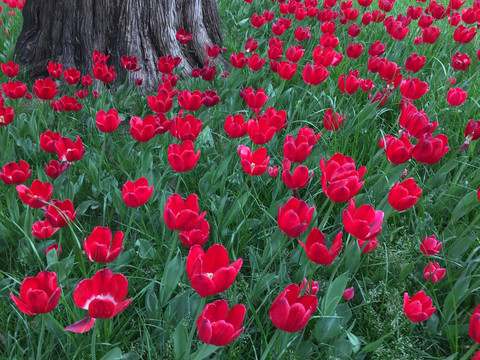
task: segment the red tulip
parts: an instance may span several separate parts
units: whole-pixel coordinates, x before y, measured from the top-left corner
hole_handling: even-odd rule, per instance
[[[271,140],[276,132],[276,128],[270,124],[268,117],[262,116],[256,119],[258,120],[253,119],[249,120],[247,130],[248,130],[248,134],[250,138],[255,144],[260,145],[265,144]]]
[[[438,241],[435,235],[432,235],[428,237],[425,237],[420,246],[420,251],[421,251],[423,255],[434,255],[438,254],[442,246],[442,242]]]
[[[195,111],[199,109],[202,105],[202,99],[201,92],[197,90],[196,89],[193,93],[187,90],[182,90],[184,91],[179,92],[177,99],[178,100],[178,104],[184,109],[188,111]]]
[[[181,57],[174,57],[170,54],[166,57],[160,57],[157,63],[158,70],[162,73],[165,74],[170,74],[173,70],[173,69],[179,65],[181,61]]]
[[[249,37],[246,41],[245,46],[245,51],[248,52],[252,52],[256,50],[258,46],[258,42],[255,41],[253,37]]]
[[[424,276],[427,281],[431,281],[434,283],[442,279],[446,273],[446,269],[440,267],[438,263],[439,262],[432,263],[434,262],[429,262],[426,266],[423,272]]]
[[[203,246],[207,242],[209,235],[210,226],[207,220],[203,219],[196,228],[187,231],[183,231],[179,233],[179,237],[181,241],[186,247],[190,248],[195,245]]]
[[[155,117],[152,115],[148,115],[143,119],[137,116],[133,116],[130,120],[130,133],[134,139],[140,142],[147,142],[152,139],[155,135],[155,131],[156,125]]]
[[[409,77],[402,81],[400,86],[400,90],[404,98],[411,100],[416,100],[423,96],[425,93],[429,91],[428,84],[425,82],[420,82],[420,80],[416,78],[412,79]]]
[[[118,118],[118,111],[115,109],[109,109],[106,114],[104,110],[98,111],[96,115],[96,124],[98,128],[101,132],[107,133],[115,131],[123,118]]]
[[[298,134],[296,139],[291,135],[286,135],[283,148],[283,154],[286,158],[292,162],[297,163],[305,161],[308,156],[311,152],[315,144],[320,138],[322,134],[321,133],[315,134],[313,129],[307,127],[299,128]]]
[[[24,279],[20,288],[20,298],[17,297],[10,293],[10,297],[22,312],[28,315],[44,314],[53,310],[57,305],[59,301],[61,290],[57,285],[57,274],[54,272],[42,271],[35,277],[29,277]]]
[[[24,203],[33,208],[40,208],[44,206],[46,202],[48,202],[53,193],[53,188],[52,184],[47,182],[43,183],[39,180],[35,179],[32,184],[30,188],[24,185],[17,185],[16,189],[20,198]]]
[[[319,289],[319,285],[317,281],[310,280],[307,285],[307,280],[308,279],[304,278],[301,283],[300,286],[300,290],[302,293],[305,288],[304,294],[307,295],[315,295],[317,294]]]
[[[122,190],[122,194],[123,200],[127,206],[135,208],[140,206],[146,203],[152,195],[154,188],[153,186],[149,186],[147,178],[142,177],[133,182],[129,180],[123,186]]]
[[[263,58],[260,58],[258,54],[257,53],[253,53],[252,56],[250,56],[248,60],[248,64],[249,68],[253,71],[257,71],[261,68],[262,68],[265,63],[267,59]]]
[[[354,160],[350,157],[336,152],[325,164],[325,158],[322,158],[320,162],[320,167],[322,172],[321,181],[324,194],[335,202],[344,202],[354,197],[359,192],[362,187],[364,182],[360,181],[365,174],[367,169],[363,166],[356,170]]]
[[[425,56],[420,56],[414,53],[413,54],[409,56],[406,60],[405,67],[405,71],[413,72],[417,72],[424,66],[425,62]]]
[[[295,29],[294,36],[295,40],[300,41],[298,42],[309,39],[311,37],[310,28],[308,27],[304,28],[299,26]]]
[[[2,72],[8,77],[12,78],[16,76],[18,73],[19,69],[19,65],[14,63],[13,61],[8,61],[7,63],[3,63],[0,65],[1,67]]]
[[[348,301],[352,299],[354,296],[354,288],[352,287],[345,289],[343,293],[343,298]]]
[[[207,304],[197,320],[196,324],[200,340],[205,343],[217,346],[224,346],[229,344],[235,340],[243,331],[245,327],[241,327],[246,313],[246,309],[244,305],[239,304],[234,306],[229,310],[228,303],[224,300],[217,300],[212,303]]]
[[[467,92],[460,88],[452,88],[448,91],[447,96],[447,102],[448,102],[450,106],[459,106],[464,103],[467,97]]]
[[[385,51],[385,44],[381,43],[378,39],[376,42],[372,43],[370,47],[368,52],[371,57],[379,56],[383,54]]]
[[[63,70],[63,66],[61,63],[57,63],[49,62],[49,65],[47,66],[47,70],[50,76],[56,79],[60,78],[62,75]]]
[[[288,80],[289,80],[293,77],[296,72],[298,65],[299,64],[293,63],[288,62],[290,61],[283,60],[285,61],[278,62],[278,66],[277,71],[281,79]]]
[[[81,81],[83,85],[88,87],[89,86],[93,83],[93,80],[90,75],[86,75],[81,77]]]
[[[39,99],[46,100],[52,100],[58,92],[56,88],[56,83],[49,78],[45,78],[47,79],[38,79],[35,81],[35,85],[33,86],[33,90],[35,94]]]
[[[61,111],[80,111],[82,108],[82,104],[78,102],[76,98],[75,97],[63,96],[59,101],[58,103],[60,107]]]
[[[94,77],[104,83],[109,83],[113,81],[116,77],[113,66],[109,67],[104,63],[100,62],[96,62],[95,65],[92,66],[92,70]]]
[[[300,296],[300,287],[296,284],[290,284],[279,294],[273,302],[269,314],[274,326],[283,331],[290,332],[290,333],[300,331],[305,327],[311,315],[316,309],[318,301],[317,297],[313,295],[306,295]]]
[[[63,74],[66,82],[71,85],[78,83],[80,80],[80,71],[79,71],[75,68],[69,68],[71,69],[66,69]]]
[[[83,158],[85,151],[81,138],[78,135],[76,141],[74,142],[69,138],[63,137],[55,142],[55,147],[58,158],[62,161],[66,161],[70,162],[77,161]]]
[[[419,197],[422,193],[422,191],[415,182],[414,178],[409,178],[401,183],[399,182],[395,183],[395,184],[390,191],[388,197],[388,201],[391,206],[398,211],[403,211],[411,207],[417,203]]]
[[[62,250],[61,246],[57,243],[55,243],[45,248],[45,256],[52,250],[53,250],[57,253],[57,257],[60,258],[62,251]]]
[[[332,110],[333,109],[327,109],[327,110],[323,118],[323,124],[325,128],[329,131],[336,131],[342,126],[345,121],[345,115],[340,115]]]
[[[121,65],[128,71],[136,72],[142,69],[141,67],[137,67],[137,58],[132,56],[130,56],[122,55],[121,60]]]
[[[282,179],[287,188],[292,189],[299,189],[305,187],[308,182],[313,176],[313,170],[311,173],[306,166],[302,165],[298,165],[295,169],[292,175],[290,171],[291,167],[291,163],[286,157],[283,161],[283,166]]]
[[[475,37],[476,33],[476,29],[477,28],[473,27],[469,29],[467,28],[462,24],[460,24],[455,30],[453,36],[454,41],[458,42],[459,43],[469,43]]]
[[[227,250],[222,245],[216,244],[209,248],[206,252],[198,244],[191,247],[186,264],[187,273],[190,279],[191,285],[201,297],[206,297],[218,294],[229,288],[233,283],[242,266],[243,260],[240,258],[229,264],[229,258]]]
[[[199,214],[198,196],[194,194],[189,195],[185,200],[178,194],[173,194],[168,199],[165,205],[163,216],[165,222],[168,228],[172,230],[189,231],[197,228],[206,215],[205,211]]]
[[[189,171],[193,169],[197,163],[200,155],[200,150],[195,154],[194,147],[192,141],[187,140],[180,145],[176,144],[171,144],[168,148],[168,161],[173,170],[180,172],[184,172]]]
[[[54,227],[65,227],[69,224],[75,221],[78,212],[74,209],[72,201],[68,199],[62,202],[62,201],[54,199],[48,206],[45,213],[45,217],[48,222]]]
[[[69,162],[61,164],[58,160],[51,160],[49,164],[45,164],[45,172],[48,177],[52,178],[56,178],[62,173],[69,168],[71,164]]]
[[[358,79],[358,70],[355,71],[351,70],[350,71],[347,77],[345,77],[345,74],[340,75],[338,82],[339,89],[342,93],[347,94],[351,94],[355,93],[358,89],[360,85],[360,79]]]
[[[362,44],[359,43],[355,44],[352,41],[347,47],[346,51],[347,57],[351,58],[352,59],[356,59],[361,55],[363,51],[363,47]]]
[[[359,249],[361,249],[362,254],[365,254],[374,251],[378,245],[378,240],[375,238],[368,240],[357,239]]]
[[[260,16],[256,13],[254,13],[251,18],[251,25],[257,28],[259,28],[265,24],[266,23],[266,19],[262,16]]]
[[[476,343],[480,343],[480,305],[475,308],[475,309],[470,318],[469,323],[469,335],[474,342]]]
[[[304,68],[302,74],[303,80],[308,84],[314,86],[316,86],[325,81],[329,74],[329,71],[322,65],[321,64],[317,65],[310,65],[310,63],[307,63]]]
[[[248,130],[248,122],[245,121],[242,114],[238,114],[234,116],[229,114],[225,120],[224,127],[227,134],[232,138],[237,138],[242,137],[246,135]]]
[[[314,206],[309,208],[305,201],[291,197],[283,207],[280,204],[278,210],[277,222],[280,228],[280,230],[290,237],[297,237],[305,231],[309,224],[313,215],[314,210]]]
[[[186,29],[179,29],[176,33],[176,40],[182,44],[186,44],[192,40],[193,36],[193,34],[189,33],[188,35],[185,30]]]
[[[440,28],[432,26],[430,26],[422,30],[422,34],[423,42],[426,44],[434,44],[437,40],[440,34]]]
[[[48,238],[52,236],[59,229],[52,226],[47,220],[41,221],[43,220],[37,220],[32,226],[32,230],[31,235],[41,240],[47,239]]]
[[[172,98],[175,94],[175,91],[171,92],[166,88],[160,88],[157,95],[148,96],[147,101],[149,106],[152,111],[159,113],[164,113],[169,111],[173,107],[173,102]]]
[[[203,123],[200,119],[196,118],[191,114],[184,117],[177,116],[173,118],[172,124],[170,128],[170,134],[176,138],[182,141],[195,141],[199,134],[203,125]]]
[[[107,227],[96,226],[89,237],[84,239],[83,248],[88,259],[93,262],[104,263],[109,263],[115,260],[123,249],[122,245],[124,237],[124,233],[121,231],[117,231],[114,236],[112,242],[112,231]]]
[[[267,156],[267,152],[266,148],[262,147],[258,149],[253,153],[252,153],[251,149],[244,145],[240,145],[237,149],[237,151],[241,159],[241,165],[243,169],[247,175],[260,175],[264,173],[267,169],[270,156]]]
[[[358,239],[365,240],[369,240],[374,238],[381,232],[384,213],[379,210],[375,211],[371,205],[365,204],[355,209],[355,199],[350,199],[347,209],[343,210],[343,224],[346,231]]]
[[[128,282],[123,274],[113,274],[109,267],[98,271],[91,279],[83,279],[77,286],[73,294],[74,301],[77,306],[88,311],[88,316],[85,318],[65,328],[64,331],[69,331],[77,333],[83,333],[91,330],[97,318],[104,319],[109,319],[117,315],[128,307],[133,299],[131,298],[124,300],[128,291]]]
[[[471,63],[471,60],[468,54],[462,54],[458,52],[457,52],[453,55],[451,63],[453,68],[458,71],[463,71],[467,70]]]
[[[347,34],[347,35],[353,38],[358,36],[360,33],[362,29],[363,28],[357,27],[359,26],[355,23],[353,23],[348,27]]]
[[[5,184],[10,185],[15,184],[15,185],[23,183],[29,179],[31,175],[31,170],[29,170],[30,166],[27,162],[21,160],[19,163],[13,162],[8,163],[4,165],[0,174],[0,178]]]
[[[431,134],[438,127],[438,122],[430,123],[427,114],[424,113],[424,109],[419,112],[418,113],[418,109],[412,104],[408,104],[403,107],[401,113],[399,120],[399,125],[408,132],[409,135],[417,139],[421,138],[426,134]]]
[[[10,98],[12,99],[16,99],[24,97],[27,91],[26,84],[19,82],[21,81],[12,82],[14,81],[10,81],[7,83],[2,84],[2,89],[4,94]]]
[[[427,133],[422,136],[417,143],[414,150],[412,155],[414,159],[421,163],[432,165],[438,162],[450,149],[447,145],[448,143],[448,139],[446,135],[440,134],[434,137]]]
[[[342,239],[343,233],[339,232],[336,236],[330,248],[331,249],[327,248],[325,241],[325,237],[323,233],[317,228],[312,228],[308,236],[305,244],[299,240],[299,242],[305,250],[309,259],[313,262],[317,264],[324,265],[330,265],[335,259],[341,250],[342,248]]]
[[[14,111],[12,107],[3,107],[3,106],[0,101],[0,126],[4,126],[7,125],[12,122],[15,116],[14,113]]]
[[[233,67],[241,69],[247,65],[248,60],[243,52],[239,52],[241,53],[232,53],[230,59],[230,61]]]
[[[414,150],[414,146],[410,142],[407,136],[406,137],[403,133],[401,137],[397,138],[391,135],[387,135],[384,140],[382,137],[379,142],[380,148],[385,148],[385,152],[388,160],[394,164],[402,164],[408,161],[412,156]]]
[[[286,54],[286,59],[292,63],[296,63],[297,62],[303,57],[305,50],[306,49],[303,49],[301,45],[296,45],[298,46],[291,46],[287,49]]]
[[[406,315],[412,322],[422,322],[428,319],[435,311],[437,307],[432,307],[432,299],[426,295],[423,290],[416,293],[410,300],[408,293],[404,293],[404,303],[403,308]]]

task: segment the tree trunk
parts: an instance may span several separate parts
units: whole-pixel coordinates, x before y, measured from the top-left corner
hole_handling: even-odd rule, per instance
[[[216,0],[36,0],[26,0],[23,11],[24,23],[16,45],[15,52],[19,63],[34,77],[47,76],[46,67],[49,61],[60,62],[66,68],[76,67],[83,74],[92,74],[92,52],[98,50],[112,56],[106,64],[114,66],[117,76],[117,83],[123,82],[126,72],[120,64],[121,55],[136,56],[141,70],[129,76],[143,78],[145,88],[155,89],[161,81],[161,75],[157,68],[158,58],[169,54],[182,57],[183,74],[190,74],[193,67],[202,66],[206,59],[206,44],[221,46],[222,38],[218,8]],[[177,30],[183,28],[194,37],[186,46],[178,43],[175,36]]]

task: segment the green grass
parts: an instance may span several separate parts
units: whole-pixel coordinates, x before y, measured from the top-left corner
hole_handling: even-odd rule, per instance
[[[194,113],[205,124],[194,146],[202,152],[197,166],[188,173],[175,173],[168,164],[167,147],[175,140],[168,134],[159,135],[146,144],[138,144],[129,133],[129,118],[150,114],[146,98],[133,88],[105,92],[105,97],[82,99],[83,109],[75,113],[55,113],[39,99],[4,100],[16,110],[13,123],[0,128],[0,165],[24,159],[33,169],[32,180],[50,181],[45,175],[44,164],[57,157],[40,150],[39,134],[49,129],[73,139],[79,134],[87,151],[84,157],[53,182],[53,199],[71,199],[79,216],[69,228],[61,228],[52,238],[42,241],[30,236],[32,222],[43,218],[43,210],[29,209],[20,201],[14,186],[0,183],[0,357],[8,359],[35,358],[41,330],[41,316],[25,316],[9,298],[9,292],[18,295],[22,280],[43,270],[56,271],[62,294],[59,305],[46,316],[46,331],[40,358],[174,359],[188,349],[192,359],[210,358],[227,359],[448,359],[461,358],[475,344],[468,335],[469,317],[480,301],[478,187],[480,183],[478,144],[473,142],[465,152],[458,152],[464,141],[463,131],[470,118],[477,120],[480,95],[476,41],[461,45],[452,41],[453,30],[444,19],[434,23],[443,30],[436,44],[413,46],[413,40],[420,32],[413,20],[407,37],[400,43],[389,38],[381,23],[364,26],[360,35],[352,41],[364,44],[364,52],[356,61],[346,57],[317,88],[305,84],[300,76],[304,64],[308,62],[321,34],[317,20],[307,18],[300,23],[295,21],[282,37],[285,49],[297,43],[292,36],[295,26],[311,26],[312,38],[303,42],[306,51],[292,80],[285,81],[270,72],[268,61],[259,72],[229,68],[230,76],[206,83],[199,79],[186,79],[178,84],[178,89],[215,89],[222,100],[217,106]],[[287,111],[288,126],[265,145],[271,158],[271,165],[282,166],[284,138],[306,125],[323,134],[304,164],[315,173],[313,178],[298,196],[316,209],[309,228],[300,238],[304,242],[311,227],[322,226],[329,245],[339,230],[344,232],[344,248],[331,266],[314,265],[296,240],[285,236],[277,226],[277,211],[293,194],[280,179],[267,176],[250,177],[243,172],[236,149],[241,144],[257,149],[248,137],[230,140],[222,126],[228,114],[243,113],[248,120],[252,115],[238,95],[241,88],[264,88],[270,98],[266,105]],[[231,261],[242,257],[243,266],[231,288],[206,300],[226,299],[230,306],[243,303],[247,309],[242,336],[226,347],[203,346],[195,330],[189,342],[201,299],[191,287],[184,265],[189,251],[179,241],[177,232],[169,230],[162,219],[166,199],[173,193],[198,195],[200,210],[206,210],[211,233],[205,249],[218,242],[227,248]],[[377,39],[387,44],[383,56],[403,67],[407,56],[414,52],[428,59],[423,69],[412,76],[428,82],[430,91],[414,104],[440,125],[434,133],[448,135],[450,150],[436,165],[423,165],[412,159],[404,165],[391,165],[377,143],[382,136],[398,133],[400,91],[396,89],[383,107],[377,108],[362,91],[348,97],[338,90],[338,77],[350,69],[359,69],[361,78],[371,78],[375,84],[372,94],[385,86],[378,75],[367,72],[368,46]],[[127,232],[121,256],[108,267],[128,277],[128,297],[134,297],[130,307],[110,320],[98,320],[94,329],[85,334],[63,333],[63,328],[86,316],[86,311],[75,306],[72,295],[78,283],[106,266],[88,262],[79,246],[96,225]],[[387,214],[376,251],[362,255],[354,238],[343,230],[342,214],[348,203],[333,204],[321,191],[319,160],[339,152],[352,157],[358,167],[366,165],[365,185],[355,199],[358,204],[367,203]],[[275,329],[269,317],[270,306],[277,295],[291,282],[299,284],[304,277],[319,281],[318,307],[303,332],[288,334]],[[257,52],[266,59],[271,23],[257,30],[250,25],[250,16],[271,7],[279,17],[278,3],[255,1],[251,3],[219,1],[227,59],[232,52],[242,52],[245,40],[252,35],[259,44]],[[423,191],[417,205],[403,212],[392,211],[385,198],[406,167]],[[410,323],[403,311],[403,293],[412,295],[424,289],[438,309],[425,323]],[[125,181],[146,177],[156,190],[146,204],[134,210],[124,204],[120,192]],[[7,4],[0,15],[2,26],[12,34],[0,43],[0,62],[13,61],[13,50],[22,22],[19,10],[10,23]],[[95,113],[101,109],[117,108],[124,120],[113,134],[101,134],[95,124]],[[446,102],[449,76],[457,77],[457,85],[468,91],[466,103],[453,109]],[[322,118],[327,108],[346,115],[346,123],[334,134],[323,128]],[[428,261],[438,261],[448,272],[437,284],[424,281],[423,270]],[[427,258],[418,251],[422,240],[433,233],[443,244],[440,254]],[[472,57],[471,67],[465,73],[452,70],[450,60],[457,50]],[[327,314],[327,300],[352,285],[356,296],[349,302],[340,299]],[[59,260],[52,251],[46,258],[44,248],[58,241],[64,250]],[[343,52],[350,41],[343,25],[336,30]],[[407,4],[397,1],[391,14],[405,13]],[[21,73],[17,78],[28,83],[29,90],[33,81]],[[73,87],[65,86],[62,93],[73,96]],[[174,100],[174,109],[166,116],[172,118],[179,108]],[[206,351],[196,358],[198,348]],[[0,83],[8,79],[0,73]]]

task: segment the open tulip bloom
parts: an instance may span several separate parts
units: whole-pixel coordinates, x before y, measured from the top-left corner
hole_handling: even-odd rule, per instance
[[[437,307],[432,307],[432,299],[426,295],[423,290],[416,293],[410,300],[408,293],[404,293],[404,303],[403,308],[406,315],[412,322],[422,322],[428,319],[435,311]]]
[[[97,272],[92,279],[83,279],[77,286],[73,294],[75,304],[83,309],[88,310],[88,316],[81,320],[67,327],[63,330],[78,333],[83,333],[89,331],[95,323],[96,319],[106,319],[114,317],[129,306],[133,298],[125,299],[128,291],[128,282],[124,275],[120,274],[113,274],[109,267]]]
[[[342,249],[342,239],[343,233],[339,232],[335,238],[329,250],[326,246],[324,234],[317,228],[312,228],[308,236],[305,244],[299,240],[299,242],[305,250],[309,259],[313,262],[317,264],[324,265],[330,265]]]

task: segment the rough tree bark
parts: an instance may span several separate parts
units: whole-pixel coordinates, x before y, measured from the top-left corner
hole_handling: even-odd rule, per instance
[[[184,74],[190,73],[193,67],[202,66],[206,59],[205,44],[221,46],[222,38],[217,0],[36,0],[26,0],[23,11],[24,23],[15,48],[17,60],[34,77],[47,76],[46,67],[49,61],[61,62],[65,68],[76,67],[83,74],[92,74],[92,51],[97,50],[111,56],[107,64],[114,66],[117,73],[117,83],[123,82],[126,73],[121,66],[120,59],[122,55],[136,56],[142,69],[131,76],[144,78],[145,88],[155,88],[161,82],[161,75],[156,68],[159,57],[170,54],[184,58],[179,66],[184,66]],[[194,35],[192,41],[186,45],[179,44],[175,38],[176,31],[181,28]]]

